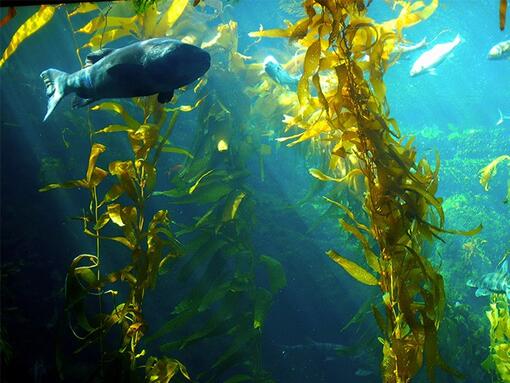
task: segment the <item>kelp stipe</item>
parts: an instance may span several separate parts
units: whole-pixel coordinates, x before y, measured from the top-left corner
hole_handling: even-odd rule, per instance
[[[428,377],[433,382],[436,367],[440,367],[458,376],[440,357],[437,344],[437,333],[445,308],[445,295],[442,277],[422,253],[423,241],[436,239],[443,232],[471,235],[479,231],[481,227],[468,232],[449,231],[443,228],[445,219],[440,200],[436,195],[438,184],[439,158],[434,171],[425,159],[419,160],[411,140],[404,142],[400,135],[397,123],[389,115],[383,76],[388,66],[396,61],[391,54],[397,42],[402,39],[402,30],[429,17],[439,5],[437,0],[430,3],[400,1],[395,3],[402,8],[397,18],[380,24],[366,16],[367,6],[364,1],[323,1],[305,0],[304,5],[307,16],[284,30],[263,30],[251,33],[252,37],[287,37],[300,43],[305,49],[303,71],[297,90],[299,105],[284,121],[288,129],[298,127],[302,132],[284,138],[294,140],[291,144],[306,140],[326,143],[329,167],[335,176],[330,176],[318,169],[310,169],[311,175],[323,181],[342,183],[361,179],[365,188],[356,187],[364,194],[364,217],[359,217],[343,203],[329,199],[346,216],[340,220],[341,227],[360,241],[369,270],[331,250],[327,255],[359,282],[381,288],[384,313],[373,305],[373,313],[383,335],[380,339],[383,347],[381,370],[384,382],[408,382],[417,374],[425,361]],[[439,224],[431,224],[430,217],[434,211]],[[309,80],[313,83],[317,96],[310,91]]]

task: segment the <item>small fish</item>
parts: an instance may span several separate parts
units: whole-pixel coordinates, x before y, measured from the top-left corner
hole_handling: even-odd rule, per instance
[[[268,56],[263,60],[264,71],[276,82],[281,85],[290,87],[291,88],[296,88],[299,80],[299,78],[295,76],[290,75],[282,66],[273,56]]]
[[[108,48],[93,52],[88,55],[86,61],[86,67],[74,73],[70,74],[54,69],[45,70],[40,75],[46,86],[46,93],[49,98],[47,111],[44,120],[48,118],[62,98],[69,93],[75,93],[76,97],[73,103],[73,107],[81,107],[104,98],[125,98],[146,96],[158,94],[158,101],[164,104],[172,99],[174,90],[191,83],[206,73],[210,66],[210,55],[201,48],[172,39],[166,38],[154,38],[131,44],[121,48],[115,49]]]
[[[369,376],[374,374],[374,372],[373,371],[360,368],[358,368],[355,373],[356,376],[364,377]]]
[[[168,177],[172,177],[176,174],[180,172],[184,167],[185,166],[181,163],[178,163],[170,167],[166,173],[166,174]]]
[[[505,120],[510,120],[510,116],[506,115],[503,115],[503,114],[499,108],[498,110],[499,114],[499,118],[497,122],[496,121],[496,126],[498,126],[504,123]]]
[[[488,57],[489,60],[495,60],[510,59],[510,40],[506,40],[498,43],[495,45],[489,50]]]
[[[475,280],[467,280],[467,286],[477,288],[475,294],[477,297],[484,296],[488,296],[494,293],[505,294],[510,300],[510,275],[508,269],[508,260],[505,260],[498,268],[496,272],[489,273],[484,275],[481,279]]]
[[[399,44],[395,46],[394,52],[400,55],[403,55],[410,52],[423,48],[427,46],[427,40],[425,36],[422,40],[415,44],[411,45]]]
[[[448,56],[450,56],[454,48],[461,43],[462,39],[458,33],[453,41],[445,43],[437,44],[430,49],[421,54],[418,58],[414,63],[410,71],[410,76],[413,77],[423,73],[428,73],[435,74],[435,70],[437,66],[443,62]]]
[[[288,353],[302,353],[320,355],[327,361],[333,360],[337,358],[342,355],[346,355],[353,352],[353,347],[349,347],[341,344],[322,342],[318,342],[308,338],[304,344],[286,345],[281,345],[280,347],[282,350],[282,354],[285,358]]]

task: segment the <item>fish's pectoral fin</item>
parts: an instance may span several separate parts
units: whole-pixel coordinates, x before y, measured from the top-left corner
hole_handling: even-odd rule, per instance
[[[127,81],[135,81],[143,75],[144,69],[141,64],[118,64],[111,67],[107,70],[108,75]]]
[[[75,96],[72,102],[72,105],[73,109],[83,107],[97,100],[94,99],[92,98],[82,98],[78,96]]]
[[[429,70],[428,68],[428,73],[431,75],[436,76],[437,74],[437,72],[435,68],[430,68]]]
[[[157,99],[159,103],[166,103],[170,102],[173,97],[174,93],[174,90],[170,90],[169,92],[162,92],[158,94],[158,99]]]
[[[91,52],[86,56],[85,67],[92,65],[101,59],[115,51],[115,49],[111,48],[106,48],[102,49]]]

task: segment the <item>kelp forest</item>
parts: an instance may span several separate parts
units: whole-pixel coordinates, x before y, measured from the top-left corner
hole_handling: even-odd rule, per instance
[[[2,8],[0,76],[5,79],[4,100],[17,88],[38,100],[36,106],[2,103],[2,304],[0,345],[2,378],[7,382],[313,382],[510,382],[510,277],[507,264],[510,251],[508,199],[510,192],[508,117],[502,111],[496,129],[467,121],[460,113],[446,123],[435,122],[434,113],[416,112],[399,120],[406,92],[420,92],[405,74],[392,74],[403,67],[413,29],[423,32],[443,12],[453,12],[447,0],[266,0],[250,14],[249,0],[137,0]],[[59,89],[38,72],[50,66],[71,72],[96,66],[110,55],[108,49],[165,36],[200,48],[210,54],[210,68],[198,79],[168,94],[90,100],[82,109],[64,100],[45,122],[44,84],[50,100]],[[64,41],[71,56],[62,64],[49,52],[39,53],[46,66],[27,63],[37,49],[57,48]],[[505,29],[506,0],[491,5],[495,11],[486,28],[497,36]],[[287,77],[273,77],[267,68],[275,56],[283,63],[277,69]],[[443,38],[453,26],[440,25],[436,38]],[[475,96],[464,94],[451,102],[470,103]],[[442,96],[423,92],[423,103]],[[136,75],[123,77],[125,83],[142,81]],[[446,83],[439,70],[433,81]],[[13,142],[24,142],[15,150]]]

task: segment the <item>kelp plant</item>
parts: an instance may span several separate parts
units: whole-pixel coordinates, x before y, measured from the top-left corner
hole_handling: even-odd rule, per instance
[[[191,350],[215,338],[217,346],[210,349],[208,368],[196,377],[202,382],[272,382],[271,376],[262,368],[261,334],[266,316],[274,296],[286,283],[282,266],[275,258],[256,253],[251,241],[251,232],[254,225],[254,199],[247,183],[248,176],[247,163],[259,153],[258,131],[249,128],[250,115],[249,100],[243,93],[244,86],[241,78],[246,72],[237,49],[237,23],[231,21],[217,26],[217,34],[211,39],[202,43],[202,47],[211,48],[213,67],[199,93],[207,95],[199,111],[200,129],[196,133],[192,153],[171,180],[174,185],[172,189],[158,193],[172,204],[193,206],[196,217],[178,232],[179,238],[191,238],[186,247],[189,257],[178,272],[177,279],[182,281],[195,280],[193,286],[173,311],[171,318],[154,336],[170,335],[173,339],[160,348],[166,352],[182,349]],[[257,275],[267,276],[268,286],[264,287]]]
[[[324,181],[344,183],[360,177],[363,182],[363,208],[366,218],[358,217],[341,202],[327,199],[346,215],[340,221],[341,227],[359,240],[364,250],[364,258],[371,271],[331,250],[327,255],[358,281],[381,289],[385,316],[373,305],[373,313],[382,333],[383,356],[381,366],[383,382],[408,382],[417,374],[425,360],[429,379],[433,380],[437,366],[454,373],[440,357],[437,344],[438,330],[445,308],[445,295],[442,277],[422,253],[424,240],[432,240],[444,232],[452,232],[444,229],[445,218],[440,198],[435,196],[438,185],[439,158],[434,170],[425,159],[418,160],[412,138],[406,142],[401,136],[396,121],[390,117],[383,75],[396,58],[392,54],[395,44],[402,40],[402,29],[412,26],[429,17],[437,8],[439,0],[433,0],[427,5],[421,1],[394,1],[394,7],[401,7],[398,16],[393,20],[377,23],[367,16],[368,4],[361,0],[305,0],[303,5],[307,16],[284,29],[266,30],[251,33],[251,37],[286,37],[305,48],[303,70],[297,89],[299,102],[294,111],[285,116],[286,131],[296,128],[299,132],[281,140],[294,140],[291,144],[310,139],[326,147],[331,176],[318,169],[310,169],[311,175]],[[315,90],[311,92],[309,82],[311,78]],[[475,234],[480,228],[462,234]]]
[[[40,190],[45,191],[58,188],[80,188],[88,190],[90,198],[89,210],[81,216],[86,234],[95,239],[95,254],[81,254],[72,261],[66,280],[66,309],[70,317],[70,324],[74,334],[83,343],[79,350],[98,340],[100,347],[100,373],[110,373],[117,368],[104,369],[106,362],[120,359],[120,363],[130,367],[113,372],[123,380],[130,380],[135,377],[138,360],[145,357],[146,351],[140,348],[141,340],[147,329],[143,313],[143,302],[147,289],[155,287],[159,271],[168,260],[182,255],[181,246],[171,230],[169,212],[161,209],[150,215],[146,207],[155,187],[158,161],[162,152],[183,152],[178,148],[170,146],[168,140],[175,126],[179,111],[190,111],[195,107],[185,106],[167,110],[153,97],[134,99],[134,103],[139,107],[139,119],[132,116],[122,104],[114,102],[102,102],[91,110],[111,112],[123,121],[91,132],[91,141],[105,134],[125,132],[132,148],[130,158],[108,162],[107,171],[98,165],[101,156],[107,149],[106,145],[96,142],[92,143],[86,175],[83,179],[48,185]],[[130,17],[109,17],[102,13],[76,32],[92,34],[92,38],[81,48],[99,49],[104,44],[126,35],[134,35],[139,39],[162,36],[171,28],[187,6],[187,1],[175,0],[161,13],[153,7],[144,14]],[[178,360],[167,357],[159,359],[151,357],[144,362],[148,381],[169,382],[175,375],[190,380],[187,370]],[[128,249],[131,255],[129,262],[115,271],[105,273],[102,266],[104,257],[115,257],[110,245],[106,254],[102,250],[104,240],[116,242]],[[115,324],[121,328],[122,340],[119,349],[111,354],[105,351],[105,335]],[[86,299],[91,295],[98,296],[98,313],[91,319],[85,309],[90,306]],[[76,14],[98,11],[97,5],[83,3],[71,13],[67,19]],[[124,282],[126,287],[116,291],[108,287],[117,282]],[[122,11],[123,4],[116,4],[110,12]],[[105,302],[105,296],[112,296],[112,302]]]
[[[161,347],[166,352],[175,352],[214,336],[224,335],[225,350],[217,355],[211,367],[199,375],[200,380],[214,382],[228,374],[230,369],[237,373],[227,378],[229,382],[252,380],[270,382],[268,375],[261,367],[260,337],[264,319],[272,301],[272,295],[285,285],[285,276],[279,262],[271,257],[255,253],[249,239],[253,204],[244,180],[248,174],[245,165],[249,155],[258,152],[256,140],[245,143],[245,114],[235,112],[236,106],[229,103],[227,95],[219,95],[215,90],[220,80],[210,88],[204,78],[193,90],[203,96],[195,105],[163,109],[154,98],[133,100],[141,109],[143,118],[135,119],[126,107],[116,102],[104,102],[91,109],[112,112],[123,120],[92,133],[92,139],[108,133],[126,132],[132,147],[131,159],[111,162],[107,171],[96,166],[99,157],[106,149],[105,145],[93,143],[86,177],[82,180],[50,185],[42,190],[64,187],[85,187],[91,194],[90,212],[82,217],[86,233],[96,239],[96,254],[79,255],[73,262],[69,272],[67,289],[69,311],[75,314],[76,325],[85,331],[84,346],[98,339],[103,357],[103,334],[116,323],[121,325],[123,340],[119,353],[127,356],[132,372],[146,352],[138,346],[147,329],[142,312],[143,297],[147,288],[155,286],[158,273],[167,261],[185,252],[191,254],[178,276],[179,282],[189,281],[191,276],[199,273],[203,264],[209,265],[196,279],[188,295],[177,305],[169,322],[151,338],[155,339],[168,333],[175,337],[176,331],[186,330],[189,334]],[[103,45],[127,35],[134,35],[139,39],[163,35],[170,30],[173,37],[225,53],[226,67],[218,68],[218,77],[227,76],[230,82],[245,59],[237,51],[237,26],[234,21],[217,27],[218,35],[208,42],[203,41],[208,29],[195,20],[211,16],[191,7],[186,0],[174,0],[169,7],[149,7],[143,14],[126,17],[127,9],[121,4],[114,4],[106,15],[102,12],[73,33],[91,34],[90,39],[79,49],[100,49]],[[169,226],[169,213],[165,210],[158,211],[147,225],[146,201],[154,195],[158,158],[165,152],[187,156],[188,160],[174,180],[175,188],[158,194],[172,197],[172,204],[205,206],[205,213],[193,224],[180,231],[179,235],[191,234],[191,245],[181,246]],[[193,153],[167,144],[179,111],[188,111],[201,104],[200,115],[204,126],[198,133]],[[117,271],[103,275],[100,269],[100,245],[102,240],[112,240],[124,245],[132,252],[131,262]],[[189,380],[187,370],[179,361],[166,357],[159,360],[151,356],[145,364],[148,381],[167,382],[177,375]],[[94,326],[85,321],[84,302],[89,293],[99,296],[99,318]],[[105,286],[118,281],[128,282],[127,301],[119,304],[120,293]],[[262,288],[256,279],[256,274],[262,267],[269,273],[269,289]],[[105,315],[103,298],[106,293],[115,296],[115,307],[111,314]],[[68,15],[88,13],[97,11],[97,5],[83,4]],[[99,198],[98,190],[108,178],[115,179],[103,198]],[[123,235],[111,236],[103,233],[110,226],[121,230]],[[166,123],[168,113],[172,113],[166,133],[160,134]]]

